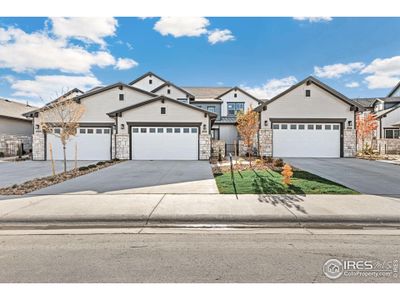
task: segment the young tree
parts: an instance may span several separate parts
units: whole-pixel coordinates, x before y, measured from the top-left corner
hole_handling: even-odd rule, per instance
[[[366,115],[359,114],[357,115],[356,124],[357,136],[362,146],[362,152],[365,153],[369,150],[368,147],[368,142],[366,143],[366,139],[370,139],[372,142],[372,133],[376,130],[378,126],[377,121],[375,114],[370,113]]]
[[[281,173],[283,175],[282,182],[286,185],[290,185],[291,183],[291,179],[293,175],[293,170],[292,168],[289,164],[285,164]]]
[[[258,112],[254,111],[251,106],[246,112],[239,111],[237,115],[237,124],[236,126],[240,136],[243,140],[244,146],[246,147],[250,162],[250,168],[251,166],[251,156],[253,149],[254,140],[257,133],[259,129],[259,117]]]
[[[77,132],[77,128],[79,127],[79,122],[84,112],[84,107],[73,99],[62,96],[55,101],[48,103],[40,113],[40,123],[42,128],[45,132],[50,133],[61,139],[60,140],[63,148],[64,168],[64,172],[68,171],[67,170],[66,161],[66,151],[67,143],[71,137],[75,136]],[[58,128],[61,130],[56,132],[54,128]]]

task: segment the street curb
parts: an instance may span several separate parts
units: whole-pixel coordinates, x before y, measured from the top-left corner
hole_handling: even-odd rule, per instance
[[[147,222],[144,220],[131,220],[127,219],[123,220],[100,219],[84,220],[36,220],[32,221],[22,220],[14,220],[0,221],[0,230],[21,229],[58,229],[81,228],[176,228],[318,228],[341,229],[357,229],[371,227],[387,227],[400,229],[400,222],[399,218],[394,219],[382,219],[368,220],[364,218],[341,220],[330,218],[326,219],[290,220],[277,219],[273,220],[254,220],[237,219],[236,221],[228,220],[204,220],[182,220],[160,219]]]

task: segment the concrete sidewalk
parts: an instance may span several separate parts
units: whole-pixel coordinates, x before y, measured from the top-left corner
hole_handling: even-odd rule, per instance
[[[400,225],[400,197],[365,195],[309,195],[305,196],[287,195],[240,195],[238,200],[234,195],[202,194],[195,195],[171,194],[132,194],[110,195],[57,195],[33,196],[4,200],[0,200],[0,228],[19,227],[61,226],[78,227],[96,226],[111,227],[150,226],[181,226],[185,224],[204,226],[222,225],[239,226],[243,225],[272,226],[279,224],[292,227],[305,226],[312,224],[334,224],[338,225],[361,224],[377,225],[382,224],[389,224]]]

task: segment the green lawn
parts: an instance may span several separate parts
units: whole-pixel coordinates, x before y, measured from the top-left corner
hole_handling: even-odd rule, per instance
[[[270,170],[245,170],[247,171],[234,172],[236,190],[238,194],[359,194],[358,192],[336,183],[307,172],[299,170],[293,171],[292,184],[286,187],[282,182],[282,176],[280,173]],[[219,191],[223,194],[234,194],[235,190],[231,178],[230,172],[222,174],[216,174],[215,177]]]

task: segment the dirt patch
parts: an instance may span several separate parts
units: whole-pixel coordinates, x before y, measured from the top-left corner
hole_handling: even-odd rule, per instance
[[[110,160],[108,161],[101,161],[95,164],[90,164],[92,165],[78,167],[77,169],[71,170],[64,173],[60,173],[53,176],[49,176],[35,179],[27,181],[21,184],[16,184],[12,186],[4,188],[0,188],[0,195],[22,195],[56,184],[63,182],[67,180],[91,173],[96,171],[116,164],[122,161],[118,160]]]

